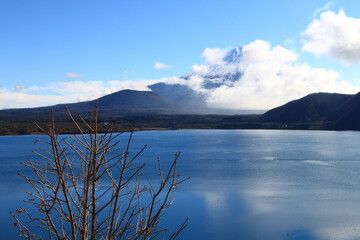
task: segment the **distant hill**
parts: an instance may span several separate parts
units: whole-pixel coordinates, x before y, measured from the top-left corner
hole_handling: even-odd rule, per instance
[[[137,114],[173,114],[186,113],[187,108],[176,102],[155,92],[147,91],[122,90],[105,96],[98,99],[99,109],[99,116],[109,119],[115,118],[119,116]],[[25,121],[29,122],[34,121],[43,121],[49,118],[49,113],[52,108],[54,110],[58,119],[66,118],[66,113],[65,106],[67,106],[73,113],[86,114],[89,112],[94,110],[96,100],[83,102],[64,104],[60,104],[52,106],[33,108],[16,109],[0,110],[0,121]]]
[[[297,100],[294,100],[279,107],[270,110],[263,114],[260,121],[270,122],[291,123],[310,122],[325,121],[332,120],[337,117],[335,110],[339,108],[344,102],[350,99],[352,95],[339,94],[333,93],[314,93]]]
[[[353,95],[330,93],[314,93],[297,100],[295,100],[261,114],[243,115],[213,114],[213,109],[207,108],[203,99],[189,88],[181,85],[169,85],[161,83],[150,86],[153,91],[145,91],[123,90],[102,97],[96,100],[78,103],[62,104],[52,106],[35,108],[0,110],[0,134],[28,134],[36,131],[34,122],[45,124],[50,120],[50,109],[54,110],[57,122],[62,122],[63,131],[68,133],[74,131],[65,124],[69,121],[65,107],[66,104],[74,115],[80,114],[86,117],[88,113],[93,111],[98,100],[100,121],[120,121],[122,125],[128,127],[134,124],[141,129],[151,129],[156,128],[167,129],[190,128],[253,129],[319,129],[342,130],[360,130],[360,93]]]
[[[335,113],[337,117],[330,125],[330,127],[335,129],[342,130],[360,130],[360,93],[356,93],[358,94],[354,95],[343,103],[340,107],[336,109]]]
[[[102,97],[98,99],[99,109],[102,109],[102,111],[114,111],[119,113],[122,112],[127,114],[132,113],[158,113],[170,111],[174,111],[174,109],[179,107],[176,103],[156,93],[149,91],[122,90]],[[67,103],[68,107],[77,112],[84,110],[88,110],[93,109],[96,100],[92,100],[94,101],[80,102],[81,103],[68,104]],[[63,108],[63,105],[58,106]]]
[[[282,106],[270,110],[263,114],[258,120],[262,122],[275,123],[279,123],[288,125],[305,124],[313,126],[323,129],[346,130],[360,130],[360,93],[353,95],[330,93],[314,93],[297,100],[292,101]]]

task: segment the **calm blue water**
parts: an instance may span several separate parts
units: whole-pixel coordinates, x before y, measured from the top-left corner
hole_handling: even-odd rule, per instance
[[[181,223],[184,218],[189,217],[189,225],[179,239],[242,239],[246,240],[259,239],[263,240],[282,239],[323,240],[360,239],[360,132],[294,131],[264,130],[181,130],[177,131],[147,131],[134,133],[133,150],[138,150],[145,144],[150,145],[142,156],[142,160],[148,162],[150,166],[159,156],[165,165],[172,160],[175,152],[180,151],[179,171],[185,176],[190,176],[191,180],[181,186],[174,203],[165,216],[165,222],[171,226]],[[0,239],[16,239],[16,232],[8,213],[20,206],[27,206],[21,201],[28,187],[16,173],[20,171],[27,172],[18,164],[36,156],[30,151],[42,147],[35,140],[45,136],[0,136]],[[155,178],[148,169],[145,173],[146,178]]]

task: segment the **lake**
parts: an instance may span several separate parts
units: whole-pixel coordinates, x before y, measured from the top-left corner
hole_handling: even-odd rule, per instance
[[[155,164],[158,156],[165,165],[173,159],[174,153],[180,151],[179,170],[183,176],[188,176],[192,178],[182,185],[176,195],[176,200],[166,214],[164,220],[172,229],[188,216],[189,224],[179,239],[239,239],[252,240],[263,239],[267,240],[280,239],[323,240],[360,239],[360,132],[259,130],[177,130],[175,131],[144,131],[135,133],[132,149],[138,150],[145,144],[149,145],[147,149],[141,156],[141,160]],[[31,151],[40,148],[42,144],[34,143],[37,138],[46,139],[46,136],[0,136],[0,239],[16,239],[17,231],[13,226],[9,212],[20,206],[26,206],[22,201],[24,194],[28,187],[17,174],[20,171],[30,174],[19,163],[36,157]],[[155,177],[149,171],[145,171],[145,177],[151,179]]]

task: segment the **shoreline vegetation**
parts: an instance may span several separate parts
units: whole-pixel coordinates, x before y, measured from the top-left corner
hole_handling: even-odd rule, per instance
[[[326,122],[298,123],[291,124],[275,123],[262,122],[260,119],[261,115],[127,115],[113,119],[109,119],[103,118],[100,122],[103,126],[113,122],[117,127],[116,131],[120,132],[125,131],[130,131],[134,125],[135,126],[134,131],[150,130],[167,130],[190,129],[278,129],[301,130],[340,130],[338,129],[332,129],[326,125]],[[45,128],[49,125],[49,121],[43,120],[41,121],[0,121],[0,135],[38,135],[42,134],[38,126]],[[75,134],[80,133],[73,126],[69,120],[62,119],[56,123],[60,134]]]

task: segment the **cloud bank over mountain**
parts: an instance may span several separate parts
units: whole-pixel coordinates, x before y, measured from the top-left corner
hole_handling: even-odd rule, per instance
[[[203,93],[209,106],[219,108],[244,109],[267,109],[275,107],[294,99],[302,97],[310,93],[317,92],[325,92],[356,93],[360,88],[352,85],[348,82],[339,80],[340,75],[335,71],[319,68],[312,67],[308,64],[299,61],[299,56],[295,51],[279,46],[272,46],[268,41],[257,40],[241,48],[237,48],[226,54],[217,55],[222,57],[222,59],[216,59],[212,56],[204,65],[193,65],[193,73],[186,75],[187,85],[196,91]],[[212,53],[211,49],[205,49],[203,56],[207,57],[209,53]],[[213,51],[220,52],[219,48]]]
[[[0,108],[29,107],[41,106],[90,100],[124,89],[151,91],[147,86],[161,82],[168,84],[182,84],[201,94],[209,107],[226,109],[263,110],[272,108],[314,92],[332,92],[353,94],[360,91],[360,87],[343,80],[339,72],[329,69],[314,67],[302,59],[302,52],[279,45],[273,46],[270,42],[263,40],[256,40],[242,47],[234,48],[206,48],[201,56],[204,60],[203,64],[192,65],[192,72],[183,76],[150,80],[122,81],[118,80],[104,81],[89,81],[82,75],[70,72],[66,74],[69,79],[59,82],[51,82],[45,86],[16,86],[12,89],[0,88]],[[342,9],[336,13],[325,8],[316,12],[315,17],[302,34],[302,50],[315,55],[324,55],[343,62],[355,64],[360,62],[360,19],[348,17]],[[153,67],[157,69],[162,69],[170,66],[160,62],[156,62]]]

